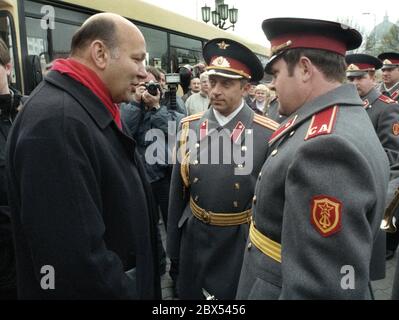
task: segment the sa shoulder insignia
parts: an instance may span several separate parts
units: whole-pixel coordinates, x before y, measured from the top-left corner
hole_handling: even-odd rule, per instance
[[[312,197],[311,204],[311,222],[317,231],[324,237],[328,237],[340,231],[341,229],[342,203],[338,200],[332,197],[324,195]]]
[[[396,101],[384,95],[380,95],[379,97],[379,101],[380,100],[388,104],[392,104],[397,102]]]
[[[326,135],[331,133],[335,125],[336,118],[338,110],[338,106],[334,106],[323,110],[320,112],[314,115],[312,119],[305,138],[304,141],[311,139],[320,135]]]
[[[392,131],[395,136],[399,136],[399,122],[395,122],[397,123],[394,123],[392,127]]]

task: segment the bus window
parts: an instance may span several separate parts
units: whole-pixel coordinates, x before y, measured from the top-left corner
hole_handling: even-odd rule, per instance
[[[166,32],[151,28],[142,26],[141,25],[137,25],[140,30],[143,34],[146,41],[147,51],[149,55],[148,60],[150,65],[157,67],[161,67],[162,69],[167,70],[168,63],[167,58],[168,53],[167,48],[167,34]]]
[[[13,41],[13,35],[11,27],[11,23],[10,19],[5,12],[0,12],[0,36],[4,41],[8,47],[10,51],[10,55],[12,64],[13,66],[9,80],[11,86],[20,90],[20,85],[17,80],[17,74],[16,70],[17,64],[18,63],[16,57],[15,49]]]
[[[188,38],[174,34],[170,34],[170,55],[171,59],[170,64],[171,70],[174,71],[179,67],[189,64],[193,66],[202,60],[202,41]]]

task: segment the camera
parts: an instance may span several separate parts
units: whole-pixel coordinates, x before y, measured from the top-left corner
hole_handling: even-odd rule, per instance
[[[176,92],[181,80],[180,75],[179,73],[168,73],[170,74],[165,74],[165,81],[168,86],[168,90],[165,94],[165,99],[168,101],[169,109],[175,110],[177,106],[176,97]]]
[[[148,93],[154,96],[158,95],[157,94],[157,90],[159,90],[161,93],[161,88],[160,84],[156,82],[151,81],[147,83],[146,82],[145,87]]]

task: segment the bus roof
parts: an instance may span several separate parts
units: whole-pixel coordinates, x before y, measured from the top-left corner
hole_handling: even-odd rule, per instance
[[[115,1],[103,0],[68,0],[59,2],[63,3],[67,3],[80,6],[98,11],[105,11],[117,13],[127,18],[150,25],[159,27],[186,34],[207,40],[213,38],[222,37],[235,40],[245,45],[258,54],[265,56],[269,56],[269,49],[266,47],[254,42],[251,42],[241,37],[204,23],[181,15],[140,0],[119,0]]]

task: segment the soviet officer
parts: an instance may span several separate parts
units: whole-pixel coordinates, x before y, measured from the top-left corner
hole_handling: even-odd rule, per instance
[[[347,73],[347,77],[349,81],[355,84],[367,112],[386,153],[387,153],[390,165],[390,180],[387,198],[387,203],[390,203],[398,186],[396,180],[399,176],[399,104],[394,100],[380,93],[375,87],[375,72],[381,68],[383,64],[378,58],[365,54],[352,54],[346,56],[346,61],[348,65]],[[394,234],[388,233],[385,238],[385,232],[381,231],[377,239],[373,253],[371,269],[371,280],[377,280],[385,278],[385,252],[388,259],[392,257],[398,242],[398,233]]]
[[[261,115],[256,115],[243,99],[250,85],[248,81],[260,81],[263,77],[264,71],[258,58],[248,48],[232,40],[218,38],[209,41],[203,48],[203,55],[206,62],[210,85],[210,107],[206,112],[190,116],[182,120],[182,127],[177,150],[177,158],[181,160],[174,166],[171,185],[167,241],[167,251],[173,263],[178,262],[177,291],[180,299],[203,299],[205,294],[209,293],[219,299],[231,299],[235,297],[251,216],[251,206],[255,183],[268,150],[267,141],[279,124]],[[171,274],[176,281],[176,274]]]
[[[393,52],[384,52],[379,55],[378,58],[383,61],[382,74],[383,83],[381,85],[380,91],[385,95],[389,97],[394,100],[399,101],[399,53]]]
[[[374,239],[381,222],[389,176],[388,160],[354,86],[350,84],[342,85],[346,72],[345,51],[359,47],[362,40],[360,33],[339,23],[319,20],[292,18],[274,18],[263,21],[262,28],[272,45],[272,56],[266,66],[266,72],[273,75],[273,80],[279,100],[279,112],[289,117],[273,135],[269,142],[271,152],[261,171],[261,176],[256,184],[253,209],[253,217],[247,249],[245,253],[237,293],[238,299],[357,299],[370,298],[369,283],[370,260]]]

